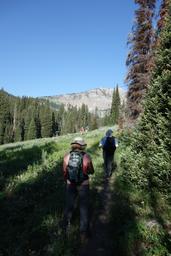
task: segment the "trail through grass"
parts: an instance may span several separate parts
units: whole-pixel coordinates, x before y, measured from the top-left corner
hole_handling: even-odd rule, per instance
[[[70,232],[70,236],[66,239],[58,233],[59,223],[62,218],[64,203],[64,193],[65,187],[62,175],[62,160],[64,155],[69,149],[71,140],[74,135],[70,135],[54,140],[40,140],[36,142],[30,142],[6,146],[3,146],[0,151],[0,155],[1,193],[1,202],[0,223],[1,229],[0,234],[1,238],[0,255],[6,256],[35,255],[57,255],[62,256],[66,255],[70,256],[74,255],[78,255],[80,249],[79,226],[79,212],[77,208],[75,212]],[[98,148],[98,144],[100,139],[103,134],[99,132],[90,133],[85,136],[88,145],[87,152],[91,155],[95,169],[95,173],[91,178],[90,199],[90,222],[91,232],[97,232],[96,220],[99,216],[104,206],[102,197],[103,197],[104,184],[101,152]]]
[[[1,206],[0,219],[0,235],[1,239],[0,250],[0,255],[8,256],[25,255],[76,255],[79,247],[79,231],[78,212],[76,212],[72,227],[71,235],[68,241],[64,241],[58,234],[58,224],[62,217],[64,205],[64,191],[65,187],[62,174],[62,162],[64,154],[70,150],[70,143],[74,135],[70,135],[52,140],[39,141],[32,146],[32,142],[24,144],[23,143],[10,146],[3,146],[0,150],[0,175],[1,181],[0,202]],[[101,175],[101,167],[102,161],[100,156],[101,154],[97,147],[101,134],[93,133],[85,137],[88,144],[88,151],[94,161],[96,173],[91,179],[92,195],[95,205],[98,204],[95,187],[98,185],[98,179]]]
[[[1,209],[0,214],[0,256],[81,256],[85,255],[90,256],[111,256],[115,255],[120,256],[142,255],[143,250],[141,241],[140,228],[137,224],[137,213],[133,205],[129,195],[127,185],[122,182],[122,176],[120,168],[120,155],[124,153],[124,148],[120,145],[116,152],[115,161],[118,165],[109,181],[104,180],[102,152],[98,147],[99,141],[103,135],[104,131],[95,131],[83,135],[88,145],[87,150],[92,157],[95,170],[95,174],[90,177],[90,237],[88,243],[82,247],[80,242],[79,225],[79,211],[78,206],[75,210],[71,225],[70,233],[67,240],[60,231],[59,224],[62,219],[65,197],[65,186],[62,174],[62,162],[64,154],[69,151],[71,141],[76,135],[63,136],[58,138],[33,141],[8,145],[0,146],[0,177],[1,181],[0,200],[0,205]]]

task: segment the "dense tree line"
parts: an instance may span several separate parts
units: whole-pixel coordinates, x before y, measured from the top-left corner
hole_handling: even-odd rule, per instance
[[[55,135],[58,130],[58,125],[56,119],[53,118],[54,114],[50,108],[49,103],[46,101],[35,99],[28,97],[23,97],[21,98],[10,95],[3,90],[0,90],[0,110],[1,108],[0,117],[0,144],[17,141],[22,141],[30,139],[45,137],[49,137]]]
[[[171,192],[170,188],[171,174],[171,156],[170,152],[171,146],[171,1],[164,0],[162,4],[160,13],[161,15],[158,25],[157,38],[157,43],[155,47],[154,62],[155,66],[144,101],[143,106],[144,110],[140,117],[135,129],[129,134],[129,145],[125,151],[125,156],[123,155],[121,159],[122,172],[122,179],[126,187],[135,194],[139,193],[139,197],[135,204],[142,201],[144,204],[144,210],[149,204],[150,214],[145,209],[144,215],[136,217],[145,219],[154,218],[159,232],[155,234],[155,239],[151,244],[150,235],[151,230],[146,230],[147,238],[144,248],[148,253],[142,253],[142,255],[170,255],[171,248],[169,231],[170,233],[170,222]]]
[[[134,177],[134,181],[138,184],[149,189],[149,187],[155,187],[159,189],[170,189],[171,169],[171,160],[170,156],[171,140],[171,65],[171,1],[165,10],[164,23],[165,24],[159,34],[157,49],[155,53],[155,66],[149,88],[144,101],[144,111],[138,124],[138,126],[131,144],[131,151],[129,155],[133,157],[126,160],[134,161],[126,168],[130,173],[129,178]]]
[[[2,89],[0,91],[0,144],[18,141],[22,141],[31,139],[56,136],[62,134],[77,132],[79,131],[81,127],[87,127],[87,129],[93,129],[97,128],[98,124],[98,118],[96,114],[89,113],[88,108],[84,103],[79,109],[72,106],[68,106],[67,111],[62,104],[58,111],[54,110],[48,101],[46,100],[30,98],[31,97],[15,97],[9,94]]]
[[[98,128],[99,124],[98,120],[99,120],[97,113],[90,113],[88,109],[87,105],[83,104],[82,105],[79,109],[78,107],[69,105],[66,111],[63,105],[61,105],[57,114],[57,118],[59,121],[59,129],[61,132],[61,134],[72,133],[79,132],[82,127],[84,131],[85,129],[92,130]]]

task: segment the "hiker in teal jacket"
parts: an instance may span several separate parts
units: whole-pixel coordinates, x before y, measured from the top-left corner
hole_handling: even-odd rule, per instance
[[[117,146],[117,142],[116,138],[112,135],[113,132],[110,128],[106,133],[105,137],[102,138],[99,144],[99,147],[103,149],[103,153],[104,167],[105,177],[107,178],[111,176],[112,175],[112,171],[114,158],[114,154]]]

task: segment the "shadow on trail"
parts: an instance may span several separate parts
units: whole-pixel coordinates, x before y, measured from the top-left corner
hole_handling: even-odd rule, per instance
[[[96,196],[101,202],[98,207],[93,214],[91,222],[91,236],[88,242],[85,246],[81,248],[79,256],[119,256],[140,255],[138,251],[138,242],[134,236],[138,233],[136,226],[135,214],[129,202],[129,198],[121,192],[119,186],[117,185],[117,181],[115,181],[114,188],[111,187],[110,181],[104,179],[103,185],[103,189]],[[135,239],[134,244],[135,248],[130,248],[130,242]],[[92,191],[93,193],[98,191]]]
[[[124,189],[120,187],[120,182],[119,183],[116,178],[116,180],[114,186],[114,188],[111,195],[112,201],[110,213],[110,223],[109,232],[112,246],[113,254],[108,254],[110,255],[123,256],[138,255],[136,256],[142,255],[140,251],[139,230],[138,232],[137,225],[136,216],[133,207],[130,202],[129,197],[130,196],[126,193]]]

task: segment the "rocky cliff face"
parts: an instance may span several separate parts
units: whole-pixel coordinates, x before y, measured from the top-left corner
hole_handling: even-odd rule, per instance
[[[113,90],[112,88],[97,88],[88,91],[77,93],[68,94],[53,96],[45,97],[47,98],[52,102],[56,103],[57,104],[63,103],[65,106],[70,105],[80,107],[83,103],[88,106],[90,112],[94,112],[97,107],[99,112],[101,116],[102,115],[111,108],[111,106]],[[121,101],[124,101],[126,96],[126,91],[121,88],[119,88],[120,98],[121,96]]]

